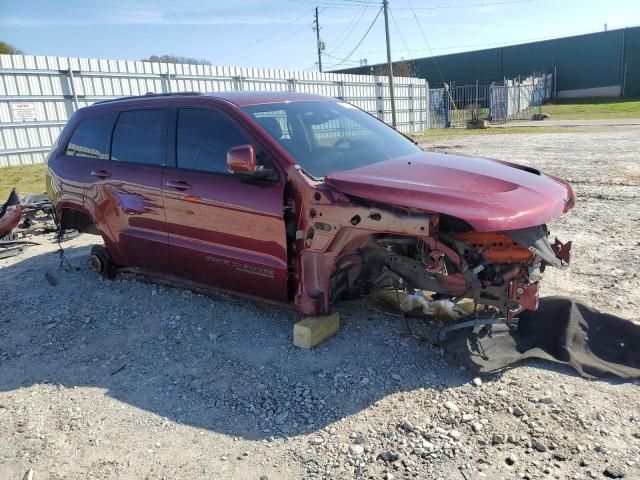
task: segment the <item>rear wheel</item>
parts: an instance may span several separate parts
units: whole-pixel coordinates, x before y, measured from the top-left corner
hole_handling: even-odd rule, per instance
[[[94,271],[107,279],[113,279],[115,276],[115,266],[113,263],[111,256],[106,248],[100,245],[94,245],[91,250],[91,266]]]

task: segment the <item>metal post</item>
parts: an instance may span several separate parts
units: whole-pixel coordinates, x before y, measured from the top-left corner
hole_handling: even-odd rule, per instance
[[[319,32],[320,31],[318,15],[318,7],[316,7],[315,10],[315,26],[317,41],[317,48],[318,60],[319,72],[322,72],[321,45],[321,44]]]
[[[171,82],[171,77],[169,72],[167,72],[163,78],[165,78],[164,79],[163,93],[171,93],[171,87],[170,80]]]
[[[479,80],[476,80],[475,91],[475,97],[476,109],[479,109]]]
[[[380,78],[376,75],[374,78],[375,84],[376,106],[377,117],[381,120],[385,122],[384,113],[383,90],[383,86]]]
[[[625,54],[626,32],[626,28],[622,30],[621,48],[620,59],[620,64],[621,68],[620,70],[621,80],[621,84],[620,97],[624,97],[624,87],[627,66],[626,61]]]
[[[421,109],[422,109],[420,117],[421,119],[421,131],[427,130],[431,128],[430,107],[430,97],[429,93],[430,91],[428,82],[426,82],[424,88],[425,89],[421,89]]]
[[[409,97],[409,121],[412,134],[415,131],[415,106],[414,91],[414,87],[413,83],[409,83],[408,87]]]
[[[493,82],[489,85],[488,90],[488,94],[489,100],[488,104],[489,116],[489,122],[493,122],[494,111],[493,110],[493,94],[494,82]]]
[[[451,128],[450,115],[450,97],[451,99],[450,87],[448,84],[444,84],[444,89],[443,93],[444,97],[444,107],[445,119],[444,117],[445,128]]]
[[[395,128],[397,125],[396,117],[395,100],[393,78],[393,67],[391,57],[390,35],[389,32],[388,9],[388,0],[383,0],[384,15],[385,21],[386,46],[387,52],[388,76],[391,106],[392,120],[392,126]]]
[[[338,98],[343,101],[345,100],[344,89],[344,82],[342,81],[338,81],[334,83],[336,83],[338,92],[337,98]]]
[[[69,67],[68,72],[68,76],[70,89],[73,97],[74,111],[77,111],[79,107],[78,100],[78,99],[75,88],[73,72],[71,68],[72,67]]]

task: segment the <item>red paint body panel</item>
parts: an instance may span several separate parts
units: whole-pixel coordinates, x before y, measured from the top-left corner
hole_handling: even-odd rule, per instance
[[[572,204],[575,200],[574,193],[568,184],[546,175],[533,173],[518,166],[489,159],[438,153],[423,152],[418,154],[386,161],[352,170],[330,174],[325,179],[326,183],[349,195],[378,202],[421,209],[427,211],[442,213],[465,220],[477,231],[497,231],[518,229],[543,224],[564,214],[568,203]]]
[[[183,182],[191,186],[184,191],[164,186],[164,197],[167,227],[171,254],[172,271],[181,276],[217,287],[281,301],[287,301],[287,257],[285,231],[282,209],[283,191],[279,184],[270,184],[262,186],[242,182],[236,177],[203,172],[166,168],[165,173],[165,184],[172,182]]]
[[[86,159],[83,169],[85,173],[85,209],[93,213],[96,224],[117,263],[121,265],[133,265],[163,272],[169,272],[169,248],[161,186],[162,182],[163,168],[151,166],[93,159]],[[110,176],[103,179],[92,175],[92,171],[105,171]]]
[[[0,238],[1,238],[9,234],[20,222],[24,208],[22,204],[18,204],[16,205],[8,206],[5,212],[0,218]]]
[[[185,279],[198,284],[291,305],[304,314],[327,314],[331,308],[331,279],[341,258],[354,256],[373,238],[388,235],[416,239],[455,260],[456,252],[438,241],[440,213],[467,221],[477,231],[503,231],[541,225],[564,214],[576,201],[568,183],[507,162],[435,153],[420,153],[330,175],[322,183],[302,173],[295,160],[251,117],[238,108],[258,104],[305,101],[338,101],[325,97],[284,92],[229,92],[206,95],[150,96],[100,104],[78,111],[68,123],[48,160],[47,187],[51,200],[59,211],[79,212],[94,221],[117,266],[136,268]],[[175,111],[183,107],[211,108],[223,113],[270,158],[277,181],[249,181],[236,176],[175,168]],[[92,112],[115,112],[149,107],[168,109],[167,156],[164,167],[67,156],[62,153],[77,123]],[[445,294],[458,295],[469,292],[468,278],[461,274],[445,275],[441,283]],[[537,286],[513,283],[508,298],[519,296],[526,307],[535,309]]]

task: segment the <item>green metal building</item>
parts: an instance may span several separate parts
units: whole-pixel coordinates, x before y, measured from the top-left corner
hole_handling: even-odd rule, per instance
[[[412,64],[416,76],[427,79],[433,85],[454,82],[458,85],[466,84],[499,82],[506,78],[526,76],[534,72],[555,73],[554,91],[558,97],[615,96],[640,96],[640,26],[588,34],[482,50],[408,60]],[[369,74],[376,65],[340,70],[345,73]]]

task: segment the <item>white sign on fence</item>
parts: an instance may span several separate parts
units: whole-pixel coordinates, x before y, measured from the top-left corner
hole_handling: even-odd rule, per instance
[[[37,120],[36,109],[35,104],[31,102],[24,102],[20,103],[12,103],[10,104],[13,122],[32,122]]]

